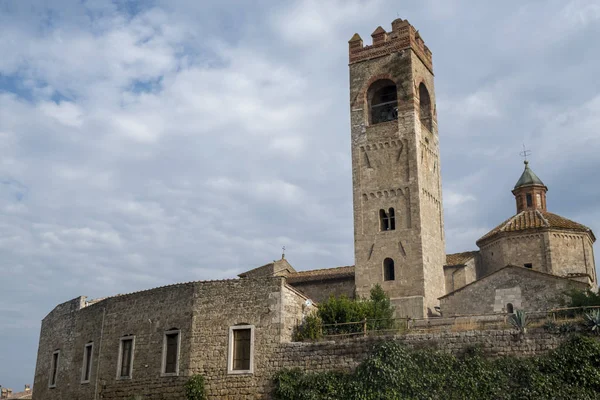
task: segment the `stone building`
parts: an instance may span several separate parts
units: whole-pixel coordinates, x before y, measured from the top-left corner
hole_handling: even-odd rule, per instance
[[[517,213],[480,238],[476,243],[480,251],[449,255],[444,269],[447,294],[440,298],[441,309],[445,316],[510,312],[517,308],[534,311],[550,309],[558,304],[569,289],[598,288],[593,248],[595,237],[590,228],[548,211],[546,201],[547,188],[525,160],[525,167],[512,192],[515,197]]]
[[[567,289],[597,287],[593,246],[595,237],[589,228],[547,211],[546,187],[527,165],[513,192],[518,212],[477,241],[478,250],[446,255],[445,248],[439,145],[432,54],[416,29],[405,20],[396,19],[389,33],[379,26],[372,34],[372,45],[365,45],[357,33],[349,41],[351,144],[354,217],[355,265],[310,271],[297,271],[283,258],[240,274],[237,279],[184,283],[90,301],[82,296],[57,306],[42,320],[33,399],[130,399],[137,395],[157,399],[182,399],[182,384],[192,374],[203,374],[211,398],[267,398],[271,375],[283,366],[312,366],[319,361],[307,358],[290,360],[286,357],[294,328],[306,314],[331,295],[364,296],[378,283],[390,297],[397,315],[415,318],[506,313],[516,309],[545,310],[556,306]]]

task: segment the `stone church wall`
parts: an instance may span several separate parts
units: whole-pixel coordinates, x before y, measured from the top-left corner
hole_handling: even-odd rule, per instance
[[[355,289],[354,276],[349,277],[340,279],[334,279],[318,281],[312,281],[295,283],[291,283],[291,285],[299,290],[309,298],[317,302],[322,302],[328,299],[332,295],[337,297],[344,295],[349,298],[355,298]]]
[[[557,275],[564,276],[571,274],[579,274],[586,273],[591,276],[595,283],[595,265],[593,262],[593,246],[587,233],[583,234],[571,232],[559,231],[549,232],[549,239],[552,262],[552,273]]]
[[[550,272],[547,253],[548,246],[547,241],[547,232],[539,232],[541,233],[523,234],[512,234],[501,237],[495,241],[486,245],[481,248],[482,265],[482,269],[478,275],[480,278],[503,268],[508,265],[513,265],[522,266],[526,263],[532,264],[532,269],[543,272]]]
[[[486,277],[445,296],[440,299],[442,313],[444,317],[448,317],[460,315],[477,315],[501,313],[507,313],[507,304],[511,303],[515,310],[520,309],[527,311],[544,311],[559,306],[560,302],[564,297],[563,293],[572,288],[584,289],[588,287],[586,284],[530,270],[523,267],[508,266]]]

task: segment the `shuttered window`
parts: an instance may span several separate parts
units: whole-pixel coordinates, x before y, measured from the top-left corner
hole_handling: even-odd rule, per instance
[[[133,338],[125,338],[121,340],[121,354],[120,361],[119,378],[126,378],[131,377],[133,350]]]
[[[170,331],[165,334],[164,351],[164,368],[163,373],[168,374],[176,374],[178,371],[179,335],[179,331]]]
[[[254,365],[253,361],[254,353],[254,326],[242,324],[230,327],[228,358],[228,373],[233,374],[241,374],[254,373]]]
[[[251,329],[235,329],[234,332],[233,365],[233,370],[250,370],[250,360],[251,338]]]

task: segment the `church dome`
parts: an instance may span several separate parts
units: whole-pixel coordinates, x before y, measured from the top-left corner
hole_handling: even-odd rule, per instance
[[[538,185],[545,186],[541,180],[529,167],[529,162],[525,160],[525,168],[521,176],[517,182],[514,188],[516,189],[520,187],[534,185]]]
[[[505,221],[480,238],[477,242],[478,247],[489,242],[503,234],[515,232],[522,233],[525,231],[535,231],[540,230],[553,229],[576,232],[587,233],[592,237],[592,241],[596,241],[594,235],[590,228],[586,226],[563,217],[543,210],[524,210]]]

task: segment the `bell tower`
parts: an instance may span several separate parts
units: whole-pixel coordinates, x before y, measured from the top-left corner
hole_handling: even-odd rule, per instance
[[[445,263],[445,250],[439,148],[432,63],[432,54],[415,28],[407,20],[395,19],[390,33],[379,26],[372,34],[372,45],[364,46],[360,36],[356,33],[349,42],[351,126],[355,252],[355,282],[358,296],[368,296],[373,285],[380,284],[390,297],[396,309],[397,316],[425,317],[435,311],[439,298],[445,294],[443,267]]]

